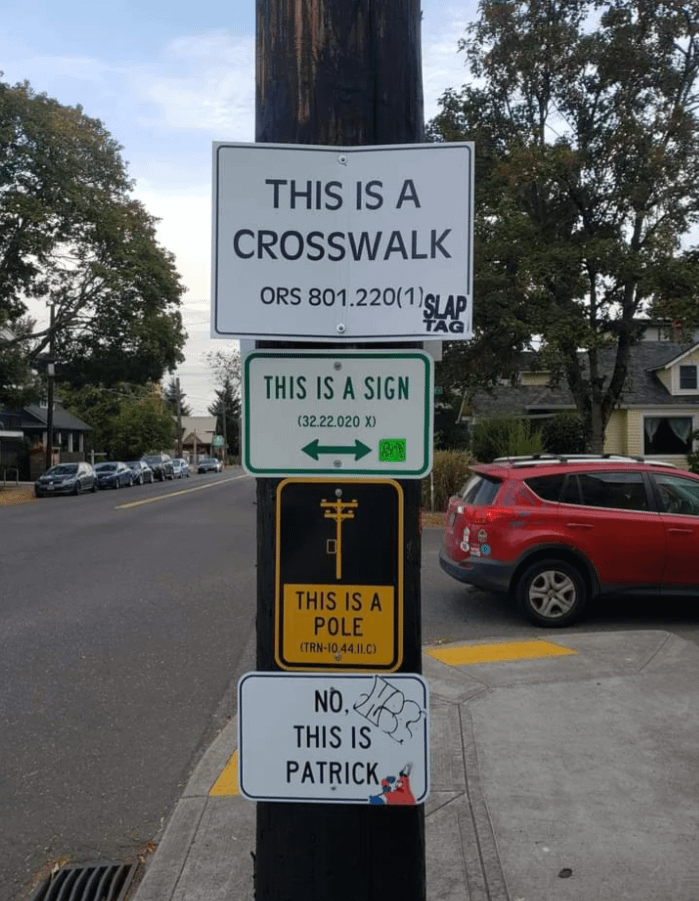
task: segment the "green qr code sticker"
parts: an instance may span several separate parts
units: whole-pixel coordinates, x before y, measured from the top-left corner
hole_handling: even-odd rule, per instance
[[[405,462],[406,458],[406,439],[379,439],[379,462]]]

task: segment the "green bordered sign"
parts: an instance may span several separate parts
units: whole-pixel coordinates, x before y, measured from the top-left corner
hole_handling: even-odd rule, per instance
[[[355,351],[337,352],[276,352],[256,351],[246,356],[243,368],[243,465],[250,474],[261,476],[325,475],[423,478],[432,470],[433,368],[431,356],[420,351],[398,351],[392,352]]]
[[[353,480],[285,479],[277,487],[275,603],[275,660],[282,669],[307,671],[342,670],[389,672],[400,668],[403,655],[403,494],[401,486],[393,480]]]

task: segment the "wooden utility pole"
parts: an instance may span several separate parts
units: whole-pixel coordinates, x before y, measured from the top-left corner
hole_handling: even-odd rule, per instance
[[[47,469],[53,465],[54,416],[54,395],[55,373],[55,305],[52,301],[50,305],[49,356],[47,363],[47,423],[45,457],[45,467]]]
[[[419,143],[423,138],[419,0],[257,0],[256,142],[348,146]],[[421,805],[398,808],[334,804],[260,802],[257,806],[257,846],[255,866],[255,901],[381,901],[393,897],[406,901],[425,901],[424,811]],[[279,480],[266,478],[257,481],[258,517],[258,570],[257,665],[259,671],[278,670],[274,657],[275,497]],[[421,672],[419,480],[401,481],[404,494],[404,597],[403,672]],[[285,348],[300,346],[269,342],[258,347]]]
[[[182,458],[183,450],[182,442],[183,438],[182,433],[181,390],[179,377],[176,377],[175,383],[176,385],[176,408],[177,430],[177,454],[178,458]]]

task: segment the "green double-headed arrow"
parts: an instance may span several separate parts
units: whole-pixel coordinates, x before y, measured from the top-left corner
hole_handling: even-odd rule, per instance
[[[350,454],[354,456],[355,461],[360,459],[370,453],[372,449],[356,439],[353,446],[321,446],[319,439],[316,439],[301,449],[302,451],[317,461],[321,454]]]

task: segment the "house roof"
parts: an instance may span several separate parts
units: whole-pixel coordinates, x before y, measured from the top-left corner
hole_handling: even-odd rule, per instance
[[[15,424],[19,418],[17,427],[25,431],[30,430],[45,429],[47,425],[48,408],[35,404],[31,404],[19,410],[7,410],[3,412],[11,414]],[[84,432],[91,431],[92,427],[65,408],[58,402],[54,403],[53,419],[53,429],[77,432]]]
[[[629,370],[620,402],[623,407],[647,406],[699,405],[699,395],[673,396],[656,375],[657,371],[669,368],[699,346],[695,344],[678,344],[666,341],[642,341],[631,350]],[[472,407],[476,414],[490,416],[534,415],[539,411],[574,409],[575,405],[567,385],[563,379],[558,386],[526,386],[498,387],[491,390],[478,389],[473,396]],[[601,352],[600,356],[602,372],[611,374],[615,353],[613,349]]]
[[[217,430],[216,426],[217,420],[215,416],[210,416],[188,417],[182,416],[181,421],[183,439],[186,441],[196,435],[197,440],[204,443],[210,443]]]
[[[680,362],[685,357],[699,349],[699,342],[698,342],[686,347],[676,356],[666,363],[653,367],[655,369],[668,369]]]

